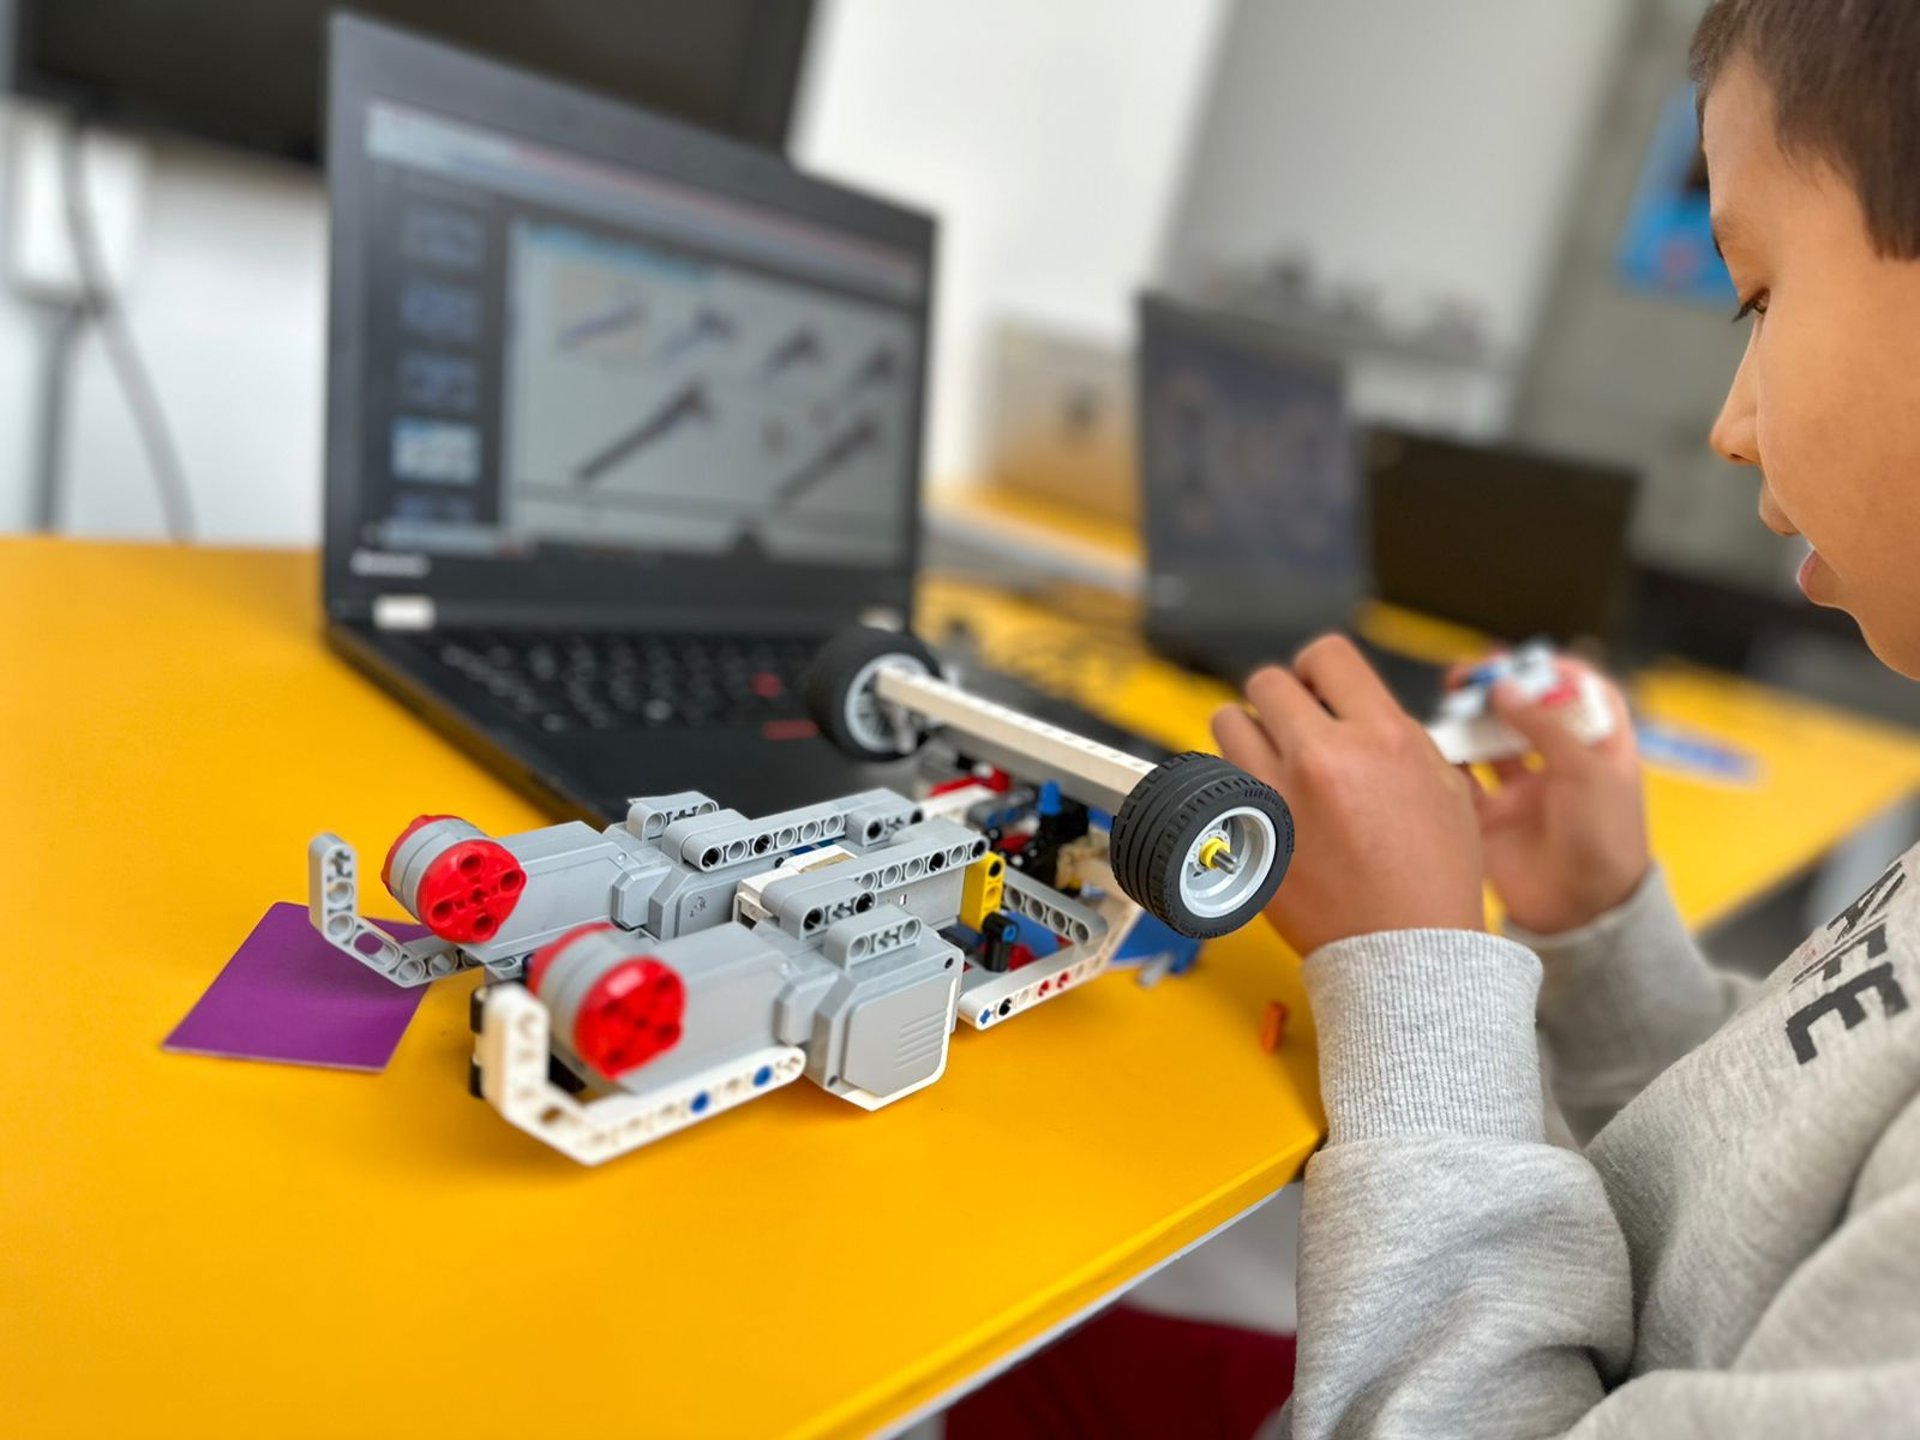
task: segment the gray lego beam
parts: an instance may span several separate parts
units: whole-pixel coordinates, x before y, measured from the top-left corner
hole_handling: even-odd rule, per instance
[[[411,988],[476,965],[455,943],[429,935],[410,942],[402,942],[359,914],[357,902],[357,856],[352,846],[332,833],[322,833],[309,844],[309,918],[315,929],[336,949],[397,985]]]

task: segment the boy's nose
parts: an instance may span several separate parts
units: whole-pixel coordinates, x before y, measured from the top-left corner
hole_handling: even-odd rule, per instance
[[[1733,463],[1758,466],[1760,462],[1757,428],[1757,410],[1752,380],[1753,348],[1751,343],[1737,370],[1722,409],[1711,430],[1710,444],[1721,457]]]

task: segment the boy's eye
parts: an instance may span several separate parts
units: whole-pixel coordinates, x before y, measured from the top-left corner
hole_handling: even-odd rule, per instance
[[[1733,318],[1733,323],[1738,323],[1754,315],[1762,315],[1766,313],[1769,296],[1766,291],[1760,291],[1742,303]]]

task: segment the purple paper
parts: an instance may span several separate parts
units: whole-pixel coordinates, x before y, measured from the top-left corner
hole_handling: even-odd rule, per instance
[[[273,904],[194,1007],[162,1045],[172,1051],[376,1072],[384,1070],[425,993],[425,986],[401,989],[335,949],[311,927],[306,906],[284,902]],[[426,932],[420,925],[377,922],[403,943]]]

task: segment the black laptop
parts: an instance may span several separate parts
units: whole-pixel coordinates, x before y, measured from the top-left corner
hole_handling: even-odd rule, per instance
[[[1286,659],[1313,634],[1349,629],[1362,598],[1375,598],[1513,642],[1537,637],[1604,650],[1620,636],[1629,570],[1627,537],[1639,480],[1633,471],[1513,447],[1422,435],[1377,425],[1365,432],[1348,417],[1344,371],[1336,361],[1301,349],[1273,326],[1151,295],[1140,300],[1138,371],[1141,477],[1149,569],[1148,632],[1155,645],[1171,657],[1238,682],[1257,664]],[[1437,667],[1358,640],[1360,647],[1407,708],[1421,714],[1437,702],[1443,676]]]
[[[935,231],[930,217],[806,177],[770,153],[382,26],[344,17],[332,22],[327,159],[332,253],[324,584],[329,636],[339,651],[548,808],[618,818],[632,795],[699,787],[756,814],[900,777],[851,765],[814,735],[797,698],[801,672],[821,639],[865,614],[908,620],[916,562],[922,406]]]
[[[1288,661],[1302,644],[1322,633],[1349,630],[1369,586],[1366,503],[1358,435],[1347,414],[1344,374],[1337,363],[1298,348],[1271,326],[1149,293],[1138,302],[1137,403],[1142,506],[1147,556],[1146,634],[1168,658],[1237,683],[1261,664]],[[1439,670],[1355,639],[1404,704],[1419,711],[1438,698]]]
[[[331,23],[328,148],[332,248],[324,594],[329,639],[339,652],[548,810],[614,820],[635,795],[699,788],[752,815],[910,778],[901,766],[856,766],[817,737],[798,700],[802,673],[821,641],[856,619],[910,622],[919,529],[918,482],[936,227],[930,217],[806,176],[771,154],[392,29],[344,16]],[[1005,677],[972,671],[973,687],[1140,752],[1149,748]]]

